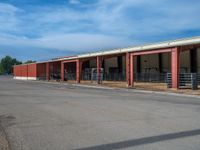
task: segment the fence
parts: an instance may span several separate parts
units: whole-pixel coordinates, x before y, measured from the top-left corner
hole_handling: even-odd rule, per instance
[[[126,75],[123,73],[104,73],[103,80],[110,81],[126,81]]]
[[[165,73],[138,73],[134,74],[134,80],[137,82],[159,82],[157,83],[163,82],[165,83],[166,82],[166,78],[167,74]]]
[[[38,76],[37,79],[40,80],[46,80],[46,74],[42,74]]]
[[[101,80],[110,81],[126,81],[126,75],[123,73],[107,73],[103,72],[103,69],[101,72]],[[93,73],[91,68],[90,70],[86,70],[82,71],[82,74],[81,79],[84,80],[90,80],[94,81],[97,80],[97,74],[96,70],[93,70]]]
[[[64,80],[67,80],[65,81],[70,80],[76,80],[76,73],[74,72],[70,72],[72,73],[65,73],[64,78]]]
[[[200,74],[194,73],[181,73],[179,76],[179,88],[190,88],[194,90],[198,89],[198,85],[200,85]],[[166,79],[168,88],[171,88],[172,86],[172,78],[171,73],[167,73],[167,75]]]

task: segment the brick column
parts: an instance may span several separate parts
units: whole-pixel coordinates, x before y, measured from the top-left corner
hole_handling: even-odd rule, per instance
[[[64,64],[61,60],[61,81],[64,81]]]
[[[47,81],[50,80],[50,63],[48,61],[46,64],[46,79]]]
[[[81,79],[82,65],[82,61],[79,59],[77,59],[76,64],[76,82],[79,83],[80,83]]]
[[[102,57],[101,56],[97,56],[97,83],[100,84],[101,79],[101,75],[102,61]]]
[[[130,87],[131,86],[130,75],[130,53],[126,53],[126,75],[127,87]]]
[[[172,88],[177,89],[179,88],[179,82],[180,66],[180,48],[178,47],[174,48],[173,47],[171,54],[171,65],[172,81]]]

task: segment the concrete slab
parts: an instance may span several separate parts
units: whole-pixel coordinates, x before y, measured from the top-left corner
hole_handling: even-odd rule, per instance
[[[170,149],[183,150],[195,150],[199,149],[200,137],[200,99],[188,97],[171,95],[161,95],[163,94],[133,92],[119,89],[100,89],[79,87],[68,84],[56,84],[25,81],[19,81],[4,77],[0,77],[0,115],[5,117],[1,121],[6,132],[10,143],[13,150],[48,150],[85,149],[89,150],[94,149],[129,149],[142,150],[146,149],[159,150],[166,150]]]

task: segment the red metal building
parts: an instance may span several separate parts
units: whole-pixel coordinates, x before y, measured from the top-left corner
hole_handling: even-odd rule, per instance
[[[110,80],[114,79],[121,80],[126,80],[128,88],[134,86],[134,82],[140,79],[151,79],[144,76],[149,75],[151,78],[157,74],[160,80],[162,74],[170,74],[171,78],[171,88],[178,89],[180,85],[180,75],[182,72],[187,73],[200,73],[200,54],[199,50],[200,46],[200,37],[194,37],[192,38],[182,39],[171,41],[146,45],[132,47],[120,49],[116,49],[108,51],[103,51],[85,54],[69,57],[65,57],[52,60],[46,62],[42,62],[23,65],[18,65],[14,66],[14,78],[17,79],[35,80],[39,79],[48,80],[54,79],[62,81],[67,80],[76,80],[77,83],[79,83],[83,80],[91,80],[91,72],[92,68],[96,68],[96,79],[100,84],[101,76],[101,68],[105,69],[104,70],[104,79]]]

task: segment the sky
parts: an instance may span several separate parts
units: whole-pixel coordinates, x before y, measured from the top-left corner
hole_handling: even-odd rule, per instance
[[[138,45],[175,39],[180,38],[191,37],[200,35],[200,0],[0,0],[0,58],[6,55],[9,55],[23,61],[28,60],[34,60],[41,61],[56,57],[72,55],[102,50],[107,50],[115,48],[120,48]]]

